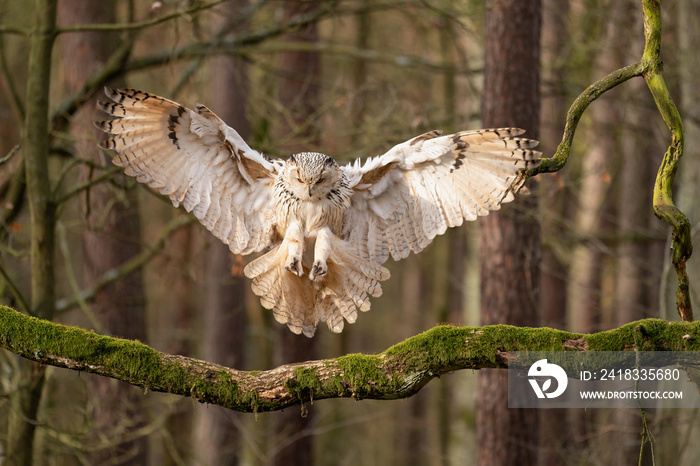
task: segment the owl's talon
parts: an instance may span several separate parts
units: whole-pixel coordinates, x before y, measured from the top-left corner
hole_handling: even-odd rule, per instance
[[[321,276],[326,275],[327,271],[327,264],[323,261],[317,260],[311,270],[309,277],[311,280],[315,280],[317,278]]]
[[[303,268],[298,258],[296,257],[290,257],[292,258],[288,258],[288,262],[286,266],[285,267],[286,270],[299,276],[303,276]]]

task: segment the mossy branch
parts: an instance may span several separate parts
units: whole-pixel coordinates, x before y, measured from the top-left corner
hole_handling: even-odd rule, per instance
[[[678,277],[678,289],[676,293],[677,310],[682,320],[692,321],[693,317],[686,263],[692,253],[690,223],[687,217],[673,202],[672,193],[675,176],[683,149],[684,137],[682,121],[666,85],[662,72],[662,63],[660,58],[661,38],[661,21],[660,2],[656,0],[642,0],[644,23],[645,46],[641,61],[616,70],[590,86],[579,95],[571,106],[567,114],[564,134],[555,154],[550,158],[546,159],[536,168],[523,173],[523,180],[539,173],[555,172],[564,167],[568,159],[576,128],[583,114],[591,103],[609,90],[634,77],[642,76],[646,81],[660,113],[672,135],[672,140],[665,154],[656,178],[653,197],[654,213],[672,227],[672,261]]]
[[[611,89],[635,77],[643,76],[650,63],[640,62],[616,70],[587,87],[574,101],[567,112],[564,134],[555,154],[550,158],[544,159],[538,167],[525,173],[527,177],[533,176],[539,173],[549,173],[558,171],[566,165],[572,145],[576,129],[581,118],[590,104]]]
[[[662,73],[662,63],[660,58],[661,38],[661,14],[658,0],[643,0],[645,44],[642,61],[655,64],[646,70],[643,76],[658,108],[659,112],[670,130],[672,136],[670,145],[665,153],[657,175],[654,187],[653,202],[654,211],[659,218],[667,222],[672,227],[672,261],[678,277],[678,289],[676,293],[677,310],[683,320],[692,321],[693,317],[686,264],[692,253],[690,224],[687,217],[673,202],[673,185],[679,161],[683,153],[684,135],[682,120],[669,92]]]
[[[546,328],[522,328],[504,325],[473,327],[439,326],[395,345],[378,355],[350,354],[333,359],[319,360],[281,366],[268,371],[242,371],[183,356],[161,353],[140,342],[103,336],[92,332],[31,317],[0,305],[0,346],[22,357],[44,364],[79,371],[85,371],[124,381],[147,390],[181,395],[242,412],[264,412],[328,398],[343,398],[387,400],[408,397],[416,393],[431,380],[446,373],[462,369],[507,368],[507,351],[623,351],[636,349],[652,351],[700,351],[700,324],[692,322],[669,322],[657,319],[648,319],[627,324],[617,329],[588,335],[572,333]]]

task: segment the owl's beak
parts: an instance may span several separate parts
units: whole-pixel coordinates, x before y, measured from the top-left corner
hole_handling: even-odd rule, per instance
[[[309,197],[313,196],[312,195],[312,186],[308,186],[308,189]]]

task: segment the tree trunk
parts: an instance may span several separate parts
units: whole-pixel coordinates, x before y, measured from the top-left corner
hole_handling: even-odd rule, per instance
[[[487,5],[484,81],[482,104],[483,126],[488,127],[516,126],[527,130],[526,137],[538,138],[540,97],[539,86],[541,5],[539,1],[495,0]],[[516,325],[534,325],[538,324],[540,243],[540,230],[533,213],[537,206],[537,198],[533,195],[528,197],[520,197],[515,204],[507,205],[500,211],[481,219],[480,234],[481,324],[506,323]],[[538,412],[534,410],[508,409],[506,374],[500,371],[482,370],[477,380],[476,413],[477,437],[477,463],[483,465],[533,465],[537,463],[537,450]]]
[[[49,150],[49,124],[48,120],[51,67],[51,54],[55,36],[56,0],[39,0],[34,3],[35,10],[34,23],[30,39],[25,105],[25,116],[22,146],[25,163],[25,170],[30,219],[31,314],[50,321],[54,316],[55,304],[54,252],[55,248],[55,210],[49,180],[48,156]],[[10,394],[10,404],[5,445],[5,466],[30,466],[32,462],[37,414],[44,384],[45,366],[21,360],[16,364],[17,374],[14,381],[14,389]]]
[[[465,275],[468,265],[475,265],[475,256],[469,254],[467,242],[467,230],[474,228],[473,222],[467,222],[463,227],[448,230],[443,241],[447,245],[448,255],[445,266],[447,273],[445,281],[446,286],[438,290],[446,294],[445,302],[441,304],[437,322],[459,325],[465,325]],[[459,36],[454,29],[453,18],[444,14],[440,19],[440,40],[443,64],[447,67],[443,79],[443,94],[442,104],[445,110],[445,117],[447,124],[444,129],[446,133],[455,131],[458,100],[456,72],[458,61],[455,44]],[[437,415],[437,434],[440,460],[439,464],[446,466],[450,464],[451,444],[451,427],[458,418],[456,414],[472,408],[464,405],[456,393],[460,388],[456,380],[444,378],[438,386],[435,398]]]
[[[202,243],[195,224],[190,223],[174,231],[167,239],[167,253],[155,258],[146,269],[146,283],[151,283],[146,297],[159,305],[151,307],[148,320],[149,338],[154,346],[168,353],[184,355],[196,354],[197,339],[194,335],[199,323],[195,318],[200,316],[199,307],[203,300],[202,295],[194,284],[192,273],[194,257]],[[149,400],[149,404],[153,403],[153,412],[165,411],[168,417],[159,433],[149,436],[149,463],[161,466],[179,466],[185,461],[191,460],[196,454],[196,449],[192,447],[192,436],[195,405],[187,400],[175,399]],[[172,214],[173,220],[186,214],[181,211],[165,206],[168,213],[161,218],[169,219]],[[146,221],[144,227],[144,237],[148,235],[149,227],[153,228],[153,222]],[[153,203],[142,203],[142,209],[150,210]],[[148,273],[158,276],[158,281],[148,279]]]
[[[289,154],[303,150],[318,143],[319,133],[315,116],[320,104],[320,92],[319,83],[321,68],[319,55],[315,52],[285,51],[280,54],[280,68],[281,76],[278,83],[278,101],[287,113],[282,118],[279,133],[285,139],[292,141],[283,148]],[[271,461],[275,465],[313,465],[313,438],[311,434],[313,415],[311,406],[299,409],[290,409],[275,415],[272,424],[274,436],[280,443],[275,446]],[[317,338],[312,339],[291,333],[286,326],[277,325],[274,361],[276,365],[314,359]],[[287,40],[313,43],[318,41],[318,24],[312,23],[287,34]],[[284,7],[284,15],[287,20],[299,14],[307,13],[321,6],[312,2],[285,2]]]
[[[700,64],[697,59],[697,45],[700,41],[700,29],[696,26],[700,21],[700,11],[695,0],[678,0],[676,10],[676,41],[678,55],[672,63],[677,65],[680,100],[679,110],[682,116],[686,143],[676,179],[678,184],[677,205],[690,219],[693,231],[694,253],[687,262],[687,272],[690,279],[690,293],[695,305],[699,302],[700,292],[700,244],[697,225],[700,217],[700,146],[695,142],[700,140],[700,109],[697,104],[700,100]],[[655,448],[657,464],[683,464],[682,461],[693,462],[692,458],[700,458],[700,448],[697,443],[687,440],[693,438],[697,431],[693,419],[696,415],[694,410],[682,410],[677,417],[660,415],[658,434],[655,429]],[[664,274],[661,281],[661,313],[660,318],[671,321],[679,320],[674,297],[677,281],[666,243]],[[656,154],[654,159],[659,160],[661,154]],[[656,219],[657,225],[663,223]]]
[[[116,183],[101,183],[88,190],[83,200],[87,227],[83,235],[83,274],[87,283],[137,254],[139,250],[140,223],[138,216],[138,204],[135,192],[116,188]],[[136,431],[147,423],[142,404],[143,397],[141,392],[125,384],[104,378],[91,376],[87,380],[93,424],[90,438],[97,448],[90,456],[92,464],[145,464],[147,457],[147,440],[142,437],[133,438]],[[146,329],[142,275],[139,270],[102,289],[91,308],[103,331],[116,336],[146,341]],[[64,79],[68,92],[74,92],[82,87],[85,78],[101,67],[117,45],[117,36],[98,32],[83,32],[62,36],[61,43],[65,66]],[[74,148],[78,156],[92,161],[99,166],[110,166],[108,157],[96,147],[96,131],[93,124],[97,96],[87,102],[73,117],[71,131],[75,141]],[[116,1],[71,0],[59,3],[59,17],[62,25],[101,23],[110,23],[116,20]],[[94,174],[91,168],[85,168],[81,181],[86,181]]]
[[[567,214],[570,204],[565,186],[567,174],[557,173],[539,177],[540,204],[543,243],[548,247],[543,247],[542,256],[541,289],[542,324],[548,326],[563,329],[566,324],[567,269],[564,260],[563,245],[568,234],[564,225],[568,224]],[[569,52],[569,43],[561,39],[568,36],[569,10],[569,0],[544,0],[543,5],[543,61],[543,67],[546,74],[544,81],[549,85],[543,88],[542,103],[542,121],[540,149],[547,155],[555,152],[564,132],[567,105],[570,100],[566,90],[567,86],[566,56]]]
[[[700,67],[697,60],[697,46],[700,33],[695,22],[700,16],[696,3],[685,0],[680,0],[678,4],[679,34],[678,39],[681,59],[679,59],[680,69],[681,104],[686,141],[700,141],[700,111],[697,104],[700,98]],[[687,214],[690,219],[700,219],[700,157],[700,146],[695,143],[685,144],[684,152],[679,172],[680,179],[678,195],[678,207]],[[699,281],[700,273],[700,247],[696,247],[696,253],[687,261],[688,273],[690,280],[691,295],[696,301],[700,293]],[[670,305],[668,315],[661,318],[677,319],[674,305]],[[671,276],[672,290],[676,285],[676,278]],[[697,238],[697,222],[694,228],[695,234],[693,239]]]
[[[659,248],[665,243],[644,236],[657,232],[661,235],[665,225],[654,216],[652,204],[652,188],[659,162],[666,149],[659,138],[648,137],[657,128],[666,129],[660,120],[655,120],[657,113],[656,108],[642,80],[634,80],[620,90],[625,94],[620,102],[626,118],[620,135],[620,149],[619,172],[615,184],[618,188],[617,226],[616,274],[615,303],[616,319],[613,326],[621,325],[644,318],[660,317],[657,304],[660,275],[656,271],[662,270],[664,250]],[[614,452],[613,461],[619,464],[632,464],[638,461],[640,453],[639,433],[641,426],[640,413],[630,410],[620,410],[615,414],[619,435],[609,441],[608,448]],[[622,61],[632,62],[643,47],[643,41],[639,35],[628,35],[622,25],[635,25],[640,31],[643,26],[635,2],[629,1],[615,2],[613,15],[620,31],[613,40],[621,49]],[[645,464],[652,464],[652,453],[647,443],[644,453]],[[646,415],[648,422],[653,423],[658,410],[647,410]]]
[[[247,320],[245,304],[245,290],[246,284],[241,272],[234,274],[233,265],[235,258],[226,245],[211,237],[211,243],[204,258],[204,305],[202,345],[202,359],[231,367],[242,368],[245,358]],[[246,110],[248,105],[248,75],[245,61],[238,56],[219,56],[212,60],[212,78],[211,109],[240,134],[247,141],[251,132]],[[194,444],[200,451],[198,458],[206,464],[235,465],[240,462],[242,446],[237,426],[242,420],[241,415],[217,406],[208,406],[204,409],[198,409]],[[224,20],[231,18],[246,5],[246,1],[234,1],[221,6]]]
[[[394,330],[395,341],[399,341],[421,332],[425,327],[425,319],[434,319],[433,305],[431,305],[429,285],[429,272],[430,256],[435,254],[435,248],[431,248],[420,255],[413,255],[403,260],[401,269],[392,279],[401,281],[399,301],[401,318],[396,324]],[[429,407],[427,393],[422,393],[405,401],[401,409],[396,412],[393,417],[394,428],[393,433],[393,464],[417,465],[429,463],[429,446],[426,431],[429,425],[427,417]]]
[[[568,279],[565,253],[567,240],[571,239],[571,231],[565,226],[570,224],[568,213],[572,204],[566,187],[567,170],[563,173],[559,172],[539,178],[540,208],[542,231],[541,309],[541,325],[561,329],[566,328],[567,283]],[[567,94],[567,56],[571,42],[562,39],[570,36],[569,27],[570,12],[569,0],[544,0],[543,5],[542,50],[543,80],[547,85],[543,86],[540,149],[546,154],[553,154],[564,133],[566,110],[570,100]],[[579,410],[548,409],[540,412],[539,442],[540,446],[539,461],[541,466],[558,466],[566,462],[567,452],[573,440],[568,415],[577,415]]]

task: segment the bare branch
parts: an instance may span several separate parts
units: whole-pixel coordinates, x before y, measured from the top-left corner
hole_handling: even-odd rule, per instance
[[[95,282],[90,288],[83,290],[73,299],[60,299],[56,304],[57,311],[61,312],[69,310],[81,304],[81,302],[88,301],[94,298],[98,292],[108,285],[141,268],[157,254],[165,245],[166,241],[174,231],[184,226],[194,222],[195,218],[191,215],[179,215],[166,226],[161,235],[155,243],[127,261],[123,264],[107,271],[100,277]]]
[[[9,181],[3,184],[3,189],[5,189],[2,209],[0,209],[0,241],[4,240],[10,231],[9,226],[19,214],[23,206],[26,192],[25,175],[25,165],[23,157],[11,173]]]
[[[255,45],[271,38],[279,36],[289,31],[317,21],[331,12],[335,7],[337,1],[323,2],[323,7],[308,13],[297,15],[288,22],[279,24],[261,31],[238,37],[234,37],[221,41],[197,43],[191,43],[174,50],[170,49],[155,53],[151,55],[129,61],[122,72],[129,72],[166,64],[179,60],[195,58],[207,55],[227,53],[242,53],[242,48],[248,46]]]
[[[99,89],[109,80],[121,73],[125,63],[129,56],[133,45],[132,39],[128,39],[123,42],[112,54],[103,66],[87,79],[79,91],[62,102],[55,111],[51,118],[52,126],[54,131],[59,129],[65,126],[70,118],[80,107],[84,103]]]
[[[353,58],[357,58],[370,61],[390,64],[399,67],[418,67],[442,72],[446,71],[450,71],[458,73],[473,73],[480,70],[475,70],[463,68],[456,68],[441,61],[433,61],[419,56],[391,54],[372,49],[363,49],[347,45],[324,42],[300,42],[287,41],[281,42],[266,43],[255,48],[255,53],[276,53],[288,51],[316,52],[327,53],[337,56],[344,55]],[[241,51],[248,51],[242,46]]]
[[[70,287],[73,291],[76,298],[77,304],[90,321],[92,327],[98,331],[103,332],[104,328],[89,307],[83,296],[79,287],[78,279],[73,268],[71,257],[70,248],[65,229],[64,224],[60,222],[57,224],[58,242],[59,248],[64,258],[65,272]]]
[[[100,24],[88,24],[67,26],[55,29],[57,34],[66,33],[75,33],[93,31],[98,31],[102,32],[111,31],[134,31],[143,29],[175,19],[191,15],[208,10],[228,0],[216,0],[209,3],[195,2],[193,6],[185,9],[177,10],[169,14],[146,20],[132,23]]]
[[[387,400],[410,397],[434,378],[459,369],[507,368],[507,351],[618,351],[633,350],[694,351],[700,349],[700,344],[683,336],[700,332],[700,324],[649,319],[631,323],[614,330],[587,335],[571,333],[547,328],[521,328],[504,325],[473,327],[439,326],[395,345],[378,355],[350,354],[333,359],[319,360],[281,366],[271,370],[247,372],[183,356],[161,353],[140,342],[103,336],[79,328],[66,326],[30,317],[0,305],[0,346],[27,359],[72,370],[89,372],[124,381],[147,390],[176,394],[243,412],[264,412],[328,398],[346,398]]]
[[[23,103],[15,84],[14,73],[11,71],[7,61],[7,55],[5,52],[5,45],[4,36],[0,33],[0,69],[5,80],[8,92],[11,98],[10,100],[13,106],[18,119],[24,120],[24,108]]]
[[[249,35],[223,40],[218,36],[211,42],[191,43],[174,50],[170,49],[159,52],[140,58],[127,61],[133,44],[131,40],[125,41],[112,55],[105,65],[88,78],[82,88],[74,95],[63,101],[57,108],[52,117],[52,125],[54,130],[64,127],[69,117],[105,83],[110,80],[130,72],[167,64],[177,61],[227,53],[242,53],[242,47],[258,44],[272,37],[278,36],[289,30],[314,22],[326,15],[335,7],[336,2],[324,2],[324,8],[311,13],[298,15],[288,22]],[[80,31],[88,30],[92,26],[101,25],[82,25]],[[264,3],[258,2],[251,7],[258,7]],[[210,7],[222,2],[206,4]]]
[[[24,297],[20,290],[14,283],[3,266],[4,265],[0,264],[0,276],[6,284],[18,303],[20,308],[26,313],[30,312],[30,308],[28,302]]]
[[[1,158],[0,159],[0,166],[1,166],[10,161],[10,160],[19,150],[21,146],[20,144],[16,144],[10,151],[7,155]]]
[[[59,198],[56,198],[55,203],[59,205],[69,200],[75,196],[99,183],[100,183],[111,178],[118,173],[122,172],[121,167],[110,167],[105,169],[103,173],[96,177],[90,179],[76,186],[70,191]]]
[[[7,34],[26,36],[29,36],[31,33],[28,28],[22,28],[14,26],[4,25],[6,24],[0,24],[0,35]]]

